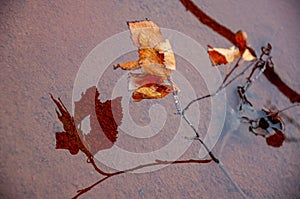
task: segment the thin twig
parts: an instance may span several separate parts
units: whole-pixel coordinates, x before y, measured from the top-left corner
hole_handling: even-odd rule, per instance
[[[238,65],[239,61],[239,59],[233,68],[225,77],[222,83],[219,87],[214,93],[203,96],[195,99],[188,103],[188,105],[184,108],[182,112],[185,113],[185,111],[187,111],[191,105],[198,101],[202,100],[206,98],[212,97],[218,95],[218,93],[224,89],[230,84],[234,81],[239,77],[243,75],[252,65],[256,63],[257,62],[252,62],[248,65],[238,74],[226,83],[229,77],[237,67]]]
[[[196,135],[197,136],[193,139],[196,140],[198,140],[204,147],[207,152],[214,162],[218,164],[218,165],[234,186],[237,191],[245,198],[247,198],[246,194],[244,193],[238,185],[233,179],[225,168],[220,160],[214,156],[214,155],[203,141],[200,137],[200,136],[193,124],[191,123],[185,115],[181,108],[180,103],[180,102],[177,91],[173,92],[173,97],[175,105],[177,109],[178,113],[186,122],[193,130]],[[173,82],[170,79],[169,81],[170,83],[173,88],[175,91]]]

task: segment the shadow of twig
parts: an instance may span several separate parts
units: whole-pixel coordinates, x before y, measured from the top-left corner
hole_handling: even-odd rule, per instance
[[[114,176],[138,170],[139,169],[160,165],[175,164],[197,164],[208,163],[212,161],[212,159],[202,160],[190,159],[188,160],[182,160],[172,161],[156,160],[156,162],[143,165],[140,165],[136,167],[131,168],[126,170],[120,171],[113,173],[107,174],[106,177],[105,177],[91,185],[90,186],[83,189],[77,191],[78,193],[72,198],[75,199],[79,197],[79,196],[84,194],[91,190],[94,187],[98,185],[108,179]],[[103,175],[104,172],[99,169],[94,163],[93,165],[94,167],[97,172],[100,170],[102,172],[98,172]]]

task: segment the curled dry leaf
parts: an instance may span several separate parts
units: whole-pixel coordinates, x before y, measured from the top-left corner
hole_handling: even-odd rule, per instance
[[[242,31],[238,31],[235,35],[235,39],[238,46],[237,47],[233,46],[229,48],[214,48],[208,45],[208,53],[213,66],[218,66],[218,65],[230,63],[240,57],[245,61],[252,61],[256,59],[256,56],[253,50],[248,46],[247,45],[246,38],[247,40],[247,35],[246,33]]]
[[[134,90],[144,85],[151,83],[159,84],[163,84],[165,81],[164,79],[159,76],[149,74],[137,73],[129,73],[128,78],[128,90]]]
[[[127,23],[131,33],[132,40],[135,46],[139,48],[153,48],[159,43],[163,41],[162,34],[161,34],[159,26],[157,25],[153,22],[149,20],[144,20],[142,21],[135,21],[129,22]]]
[[[208,45],[208,53],[213,66],[217,66],[223,64],[231,63],[232,62],[241,56],[241,53],[239,49],[234,46],[233,46],[229,48],[214,48]],[[256,57],[252,55],[251,51],[249,49],[245,49],[245,50],[242,55],[242,59],[245,61],[252,61],[256,59]]]
[[[133,100],[136,102],[138,102],[142,100],[143,99],[156,99],[163,98],[170,93],[174,92],[172,85],[164,84],[149,83],[144,85],[143,85],[135,90],[132,95]]]
[[[176,70],[176,66],[175,57],[170,44],[169,40],[163,41],[160,29],[155,23],[151,21],[146,20],[144,21],[127,22],[131,33],[131,37],[133,41],[134,45],[138,47],[139,60],[130,61],[114,65],[114,68],[120,68],[124,70],[133,70],[141,68],[143,73],[155,75],[162,76],[166,79],[170,77],[172,70]]]
[[[124,70],[134,70],[140,68],[139,62],[137,61],[130,61],[126,62],[114,65],[114,69],[116,69],[120,67],[121,68]]]
[[[153,21],[145,20],[141,21],[128,22],[128,25],[131,32],[131,37],[134,45],[138,47],[139,59],[114,65],[114,68],[120,68],[124,70],[135,70],[141,68],[142,73],[138,73],[134,74],[130,73],[128,80],[129,86],[129,90],[133,90],[136,89],[132,96],[135,101],[139,101],[142,99],[152,99],[163,98],[173,90],[171,85],[167,82],[170,78],[172,71],[176,70],[176,66],[175,57],[170,44],[169,40],[163,41],[162,35],[159,27]]]
[[[170,70],[176,70],[176,66],[175,57],[171,47],[171,45],[168,39],[167,38],[164,42],[160,42],[155,48],[161,56],[162,54],[163,56],[163,63],[166,68]]]
[[[155,99],[162,98],[171,93],[179,90],[173,81],[172,84],[167,80],[165,80],[160,76],[153,75],[149,74],[129,73],[128,78],[128,90],[135,90],[132,95],[132,97],[135,102],[141,101],[143,99]]]
[[[238,57],[239,57],[239,50],[233,46],[230,48],[214,48],[208,45],[208,53],[210,57],[210,59],[213,65],[215,66],[223,64],[231,63],[232,62]]]

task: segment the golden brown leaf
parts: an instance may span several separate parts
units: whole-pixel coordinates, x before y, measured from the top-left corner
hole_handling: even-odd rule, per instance
[[[128,90],[133,90],[137,89],[142,86],[146,84],[153,83],[158,84],[162,84],[164,83],[164,79],[160,76],[152,75],[151,74],[129,73],[128,78]]]
[[[243,60],[248,61],[252,61],[256,59],[256,55],[255,57],[248,48],[246,49],[245,50],[242,56]]]
[[[153,22],[149,20],[145,20],[141,21],[138,21],[128,22],[128,25],[131,32],[131,35],[134,45],[138,47],[139,48],[154,48],[158,43],[162,42],[162,34],[161,34],[159,26],[158,26]]]
[[[231,63],[232,62],[238,57],[239,57],[239,50],[233,46],[230,48],[214,48],[208,45],[208,53],[210,57],[210,59],[213,65],[215,66],[223,64]]]
[[[129,62],[125,62],[123,63],[114,65],[114,69],[120,68],[124,70],[134,70],[140,68],[139,61],[127,61]]]
[[[159,54],[163,54],[163,63],[166,68],[172,70],[176,70],[176,63],[174,53],[172,50],[171,45],[168,39],[165,40],[165,41],[158,44],[158,45],[154,48],[158,50]]]
[[[241,53],[239,49],[233,46],[229,48],[214,48],[208,45],[208,53],[213,66],[217,66],[223,64],[231,63],[232,62],[241,56]],[[242,55],[242,59],[246,61],[252,61],[256,59],[257,58],[253,55],[252,54],[248,48],[246,48],[243,53]]]
[[[128,25],[131,32],[131,36],[134,44],[138,47],[139,58],[138,62],[136,61],[131,61],[115,65],[114,67],[115,69],[119,67],[125,70],[133,70],[137,69],[141,67],[143,73],[161,76],[165,77],[165,80],[169,78],[171,74],[171,70],[175,70],[176,66],[175,57],[170,44],[169,40],[163,41],[159,26],[157,26],[154,22],[147,20],[144,21],[128,22]]]
[[[143,99],[155,99],[162,98],[169,94],[170,93],[174,92],[173,91],[172,87],[170,85],[158,84],[153,83],[149,83],[140,87],[133,92],[132,97],[135,102],[141,101]]]
[[[163,54],[159,54],[157,50],[149,48],[145,48],[147,49],[139,49],[140,60],[139,61],[143,73],[155,75],[159,76],[163,76],[166,80],[171,75],[171,71],[164,66]]]

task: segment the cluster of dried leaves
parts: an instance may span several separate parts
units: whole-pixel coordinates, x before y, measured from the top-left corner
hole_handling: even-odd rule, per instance
[[[139,60],[131,61],[114,65],[114,68],[120,68],[124,70],[132,70],[141,69],[141,73],[130,73],[128,77],[128,86],[129,90],[134,90],[132,96],[133,100],[137,102],[143,99],[155,99],[162,98],[178,89],[170,81],[170,76],[172,71],[176,70],[176,66],[175,57],[170,44],[169,40],[163,40],[159,26],[149,20],[142,21],[128,22],[128,25],[131,32],[132,41],[137,48],[138,46]]]

